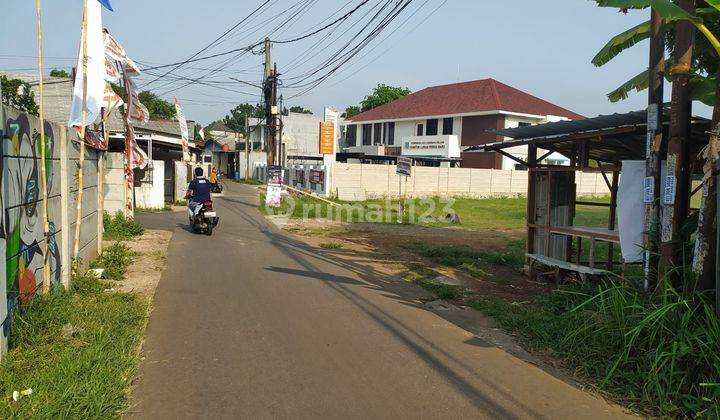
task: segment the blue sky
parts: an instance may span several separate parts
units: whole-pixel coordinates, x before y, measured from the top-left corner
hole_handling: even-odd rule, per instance
[[[402,16],[359,56],[326,82],[305,94],[285,101],[287,106],[301,105],[320,113],[325,105],[340,109],[359,102],[378,83],[406,86],[415,91],[428,86],[490,77],[587,116],[638,109],[646,107],[646,94],[633,94],[628,100],[612,105],[604,95],[647,66],[647,42],[641,43],[602,68],[595,68],[589,61],[610,37],[646,19],[648,12],[634,12],[624,15],[613,10],[597,8],[591,0],[517,0],[512,2],[495,0],[416,0]],[[144,64],[165,64],[183,60],[210,42],[261,4],[260,0],[151,1],[147,0],[111,0],[116,12],[104,12],[104,24],[125,47],[131,57]],[[167,99],[177,96],[183,105],[188,118],[207,123],[224,115],[235,103],[258,100],[261,92],[253,87],[231,83],[229,76],[256,83],[261,79],[261,55],[246,54],[207,80],[229,82],[221,86],[246,93],[230,92],[210,87],[194,85],[172,92],[179,84],[167,86],[157,82],[149,87]],[[2,0],[4,17],[0,32],[0,70],[35,71],[36,38],[34,2],[26,0]],[[46,68],[73,66],[79,43],[82,1],[78,0],[44,0],[44,19]],[[321,35],[296,43],[274,46],[273,56],[287,84],[331,54],[347,35],[338,30],[325,42],[336,41],[330,47],[314,45]],[[288,39],[306,32],[345,4],[357,4],[360,0],[303,0],[313,6],[304,13],[288,13],[280,18],[296,15],[292,23],[274,31],[272,39]],[[297,0],[274,0],[270,8],[246,22],[234,36],[210,52],[215,53],[252,44],[272,29],[273,15],[297,4]],[[204,75],[207,71],[197,69],[216,68],[223,58],[191,64],[181,75]],[[696,105],[695,114],[710,115],[707,107]],[[299,92],[288,88],[281,91],[288,99]],[[145,83],[153,78],[146,74]]]

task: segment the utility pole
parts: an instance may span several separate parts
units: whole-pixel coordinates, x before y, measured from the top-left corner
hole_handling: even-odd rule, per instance
[[[264,73],[264,81],[263,86],[265,107],[266,127],[267,151],[268,166],[275,164],[275,142],[273,130],[274,126],[272,109],[274,105],[273,92],[274,90],[272,81],[273,77],[271,65],[271,44],[269,38],[265,38],[264,45],[265,52]]]
[[[690,173],[688,158],[691,104],[689,94],[689,84],[695,28],[690,21],[680,21],[676,23],[674,64],[671,68],[672,82],[672,93],[665,184],[662,201],[663,209],[661,228],[661,273],[672,273],[674,286],[680,286],[680,276],[671,269],[680,266],[682,255],[681,250],[685,239],[681,234],[680,230],[687,218],[689,205]],[[694,15],[694,0],[679,0],[679,7]]]
[[[250,178],[249,157],[249,146],[250,136],[248,119],[248,115],[246,113],[245,118],[245,153],[246,167],[244,176],[246,180]]]
[[[663,25],[663,18],[652,8],[650,25],[649,78],[647,121],[646,160],[645,197],[644,242],[645,251],[644,256],[644,287],[647,292],[656,282],[657,268],[659,216],[660,180],[660,155],[662,146],[663,132],[663,112],[665,49]]]

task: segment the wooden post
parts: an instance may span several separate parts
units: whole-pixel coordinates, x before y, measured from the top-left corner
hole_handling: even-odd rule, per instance
[[[609,214],[608,229],[611,231],[615,230],[616,220],[617,199],[619,176],[619,172],[614,170],[613,177],[611,187],[611,194]],[[614,245],[612,242],[608,242],[608,248],[607,261],[606,266],[607,270],[612,270],[613,266],[614,256]]]
[[[698,289],[703,290],[711,290],[716,282],[715,275],[717,262],[715,256],[716,252],[717,220],[716,216],[717,210],[717,177],[715,173],[717,164],[720,160],[720,109],[720,83],[716,83],[716,88],[714,110],[712,120],[712,130],[709,137],[709,143],[704,154],[705,161],[703,168],[703,187],[694,254],[693,271],[698,274]],[[720,67],[716,76],[720,78]]]
[[[664,82],[665,52],[664,22],[661,16],[653,9],[651,13],[650,31],[651,30],[649,60],[648,118],[646,148],[646,188],[652,187],[651,202],[645,202],[644,232],[644,267],[643,282],[645,290],[649,290],[651,284],[656,284],[657,267],[660,197],[660,159],[659,155],[662,147],[663,131],[663,99],[664,93],[663,86]]]
[[[535,253],[535,228],[529,226],[535,223],[536,213],[535,214],[536,206],[536,172],[532,170],[537,165],[537,146],[532,144],[528,146],[528,181],[527,204],[527,240],[526,253],[531,254]]]
[[[104,158],[106,154],[102,152],[98,152],[97,171],[98,171],[97,202],[97,251],[98,255],[101,255],[103,250],[103,238],[104,228],[103,224],[104,206],[104,193],[105,169]]]
[[[43,43],[42,18],[42,7],[41,0],[36,0],[37,24],[38,60],[39,92],[39,134],[41,161],[41,179],[43,234],[44,239],[43,250],[43,278],[42,289],[45,294],[50,291],[50,274],[51,268],[49,262],[49,222],[48,217],[47,164],[46,150],[47,144],[45,134],[44,106]]]
[[[80,128],[80,147],[78,181],[78,189],[76,197],[76,220],[73,249],[73,264],[77,270],[81,232],[82,210],[82,203],[84,183],[83,177],[84,173],[85,142],[87,119],[87,23],[87,0],[83,0],[82,40],[83,93],[82,108],[82,124]]]
[[[687,218],[689,205],[689,186],[691,169],[688,163],[688,154],[691,104],[689,93],[689,83],[692,60],[692,53],[695,27],[688,21],[680,21],[676,23],[675,38],[675,62],[671,68],[672,80],[672,94],[668,148],[666,166],[665,192],[663,192],[663,210],[661,231],[661,273],[671,273],[673,286],[680,287],[681,279],[677,272],[672,271],[672,267],[678,267],[681,263],[681,250],[685,239],[681,234],[680,230]],[[686,11],[692,14],[695,8],[694,0],[680,0],[679,5]]]
[[[71,268],[70,249],[70,236],[71,232],[69,220],[69,193],[68,148],[68,144],[67,129],[63,128],[59,131],[60,155],[60,187],[61,213],[60,217],[61,233],[61,244],[60,248],[61,268],[61,284],[67,290],[70,285],[70,272]]]

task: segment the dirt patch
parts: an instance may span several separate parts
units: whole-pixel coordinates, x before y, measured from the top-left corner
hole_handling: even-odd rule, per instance
[[[403,277],[408,265],[420,264],[435,271],[440,275],[445,277],[453,284],[457,284],[482,296],[502,298],[510,302],[523,302],[542,292],[549,291],[552,287],[546,284],[531,281],[519,271],[506,266],[492,265],[483,268],[488,274],[481,277],[475,276],[463,270],[440,265],[419,256],[406,246],[414,242],[422,242],[434,245],[462,245],[481,250],[503,251],[511,241],[521,239],[525,233],[520,231],[498,231],[482,230],[474,231],[449,227],[444,228],[403,225],[360,223],[344,223],[321,219],[296,220],[292,219],[283,219],[281,223],[276,222],[280,227],[302,238],[306,242],[314,246],[331,243],[340,245],[333,252],[371,265],[378,270],[384,273]]]
[[[159,282],[162,272],[165,268],[167,256],[167,251],[172,232],[160,230],[145,230],[144,234],[130,241],[123,242],[136,254],[133,258],[133,262],[127,269],[124,279],[117,282],[115,289],[125,292],[137,292],[149,299],[151,299]],[[104,248],[114,242],[104,241]]]

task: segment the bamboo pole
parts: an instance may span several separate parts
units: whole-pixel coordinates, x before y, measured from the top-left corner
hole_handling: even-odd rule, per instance
[[[49,231],[48,210],[47,199],[48,201],[47,180],[46,155],[46,142],[44,124],[44,90],[43,67],[43,50],[42,27],[42,4],[41,0],[36,0],[37,24],[38,60],[39,92],[39,121],[40,125],[39,130],[39,137],[41,148],[41,169],[42,209],[44,245],[43,254],[43,281],[42,288],[44,294],[50,291],[50,282],[49,245]]]
[[[80,150],[79,161],[78,184],[78,189],[76,197],[76,220],[73,249],[73,263],[76,269],[78,261],[80,236],[81,231],[82,211],[83,184],[85,149],[85,143],[87,116],[87,22],[87,0],[83,0],[82,40],[83,93],[82,108],[82,124],[80,130]]]

